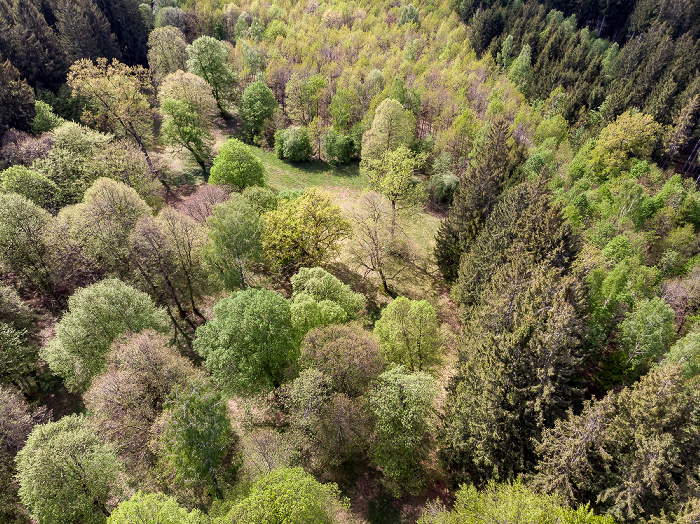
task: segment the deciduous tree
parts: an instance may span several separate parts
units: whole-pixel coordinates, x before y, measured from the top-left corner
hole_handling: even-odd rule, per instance
[[[250,269],[250,264],[259,261],[262,255],[262,241],[263,223],[255,209],[250,206],[244,197],[234,194],[228,201],[214,206],[212,210],[212,215],[207,220],[207,232],[209,239],[204,255],[207,262],[214,270],[226,288],[232,291],[239,287],[246,288],[246,274]]]
[[[222,114],[228,115],[228,104],[235,99],[236,76],[229,67],[228,62],[230,50],[225,43],[208,36],[201,36],[185,48],[188,58],[187,63],[188,71],[204,78],[211,87],[213,95]]]
[[[403,366],[409,371],[428,371],[440,361],[440,349],[441,343],[438,331],[437,315],[433,307],[426,300],[412,301],[404,297],[399,297],[394,300],[383,310],[381,318],[375,324],[374,332],[388,361]]]
[[[112,508],[119,500],[123,493],[123,468],[112,449],[99,439],[84,416],[72,415],[58,421],[36,426],[30,434],[26,444],[17,456],[17,476],[20,486],[19,492],[21,499],[35,518],[42,522],[55,522],[78,521],[88,523],[104,523]]]
[[[164,312],[156,308],[149,296],[116,279],[108,279],[77,291],[68,301],[69,310],[56,326],[56,336],[42,351],[42,356],[56,374],[64,378],[67,387],[72,391],[81,392],[86,390],[94,377],[104,369],[106,355],[112,342],[120,335],[127,331],[135,333],[145,329],[155,329],[161,332],[167,331],[167,323]]]
[[[221,146],[211,169],[210,183],[228,185],[234,190],[240,191],[249,186],[261,186],[265,184],[265,169],[260,159],[255,156],[245,144],[231,137]]]
[[[268,391],[281,385],[286,376],[287,368],[296,362],[299,350],[292,337],[291,313],[288,301],[274,291],[248,289],[235,293],[219,302],[214,309],[214,319],[198,329],[194,348],[205,360],[205,365],[219,385],[230,391],[244,394]]]
[[[93,123],[105,130],[134,140],[139,147],[150,168],[151,173],[155,176],[155,169],[147,149],[153,135],[153,111],[147,98],[153,90],[148,71],[140,66],[131,67],[114,60],[109,64],[107,58],[98,58],[94,64],[91,60],[83,59],[73,64],[69,70],[67,83],[72,90],[73,96],[82,96],[92,101],[82,118],[88,123]]]
[[[265,214],[264,219],[263,249],[273,265],[287,275],[292,274],[299,266],[314,267],[331,258],[339,249],[338,242],[349,235],[351,230],[350,225],[341,215],[340,209],[321,189],[311,188],[300,197],[280,204],[278,208]]]

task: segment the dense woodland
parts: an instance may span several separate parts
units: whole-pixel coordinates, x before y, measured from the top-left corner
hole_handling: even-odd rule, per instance
[[[248,523],[695,523],[700,521],[700,162],[700,3],[690,0],[358,0],[152,0],[0,0],[0,521],[11,523],[207,524]]]

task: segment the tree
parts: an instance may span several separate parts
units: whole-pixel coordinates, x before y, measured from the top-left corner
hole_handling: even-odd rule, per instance
[[[309,331],[304,338],[301,346],[300,363],[301,367],[317,369],[328,377],[334,390],[353,398],[363,395],[368,389],[371,383],[383,372],[385,364],[385,358],[375,337],[357,325],[330,325]]]
[[[438,393],[437,385],[433,379],[423,373],[408,373],[399,366],[382,373],[369,396],[370,407],[375,417],[376,441],[370,451],[372,459],[382,470],[389,483],[391,489],[396,493],[409,492],[421,487],[424,481],[423,464],[427,457],[430,449],[430,435],[437,418],[433,406]]]
[[[156,308],[149,296],[116,279],[108,279],[77,291],[68,301],[68,311],[57,324],[55,338],[42,350],[41,355],[55,373],[63,378],[69,390],[76,392],[86,391],[95,376],[102,372],[105,366],[105,358],[111,344],[117,337],[127,331],[136,333],[145,329],[154,329],[161,332],[167,332],[167,322],[163,311]]]
[[[239,113],[243,121],[244,126],[244,130],[250,140],[254,140],[262,131],[265,121],[271,118],[278,106],[277,102],[271,89],[262,81],[256,81],[249,85],[244,91],[239,108]]]
[[[0,194],[0,258],[5,266],[19,276],[22,281],[40,291],[52,292],[51,269],[46,245],[43,239],[43,234],[51,218],[49,213],[24,197],[14,193]]]
[[[230,50],[225,43],[208,36],[201,36],[185,48],[188,57],[187,64],[188,71],[204,78],[211,87],[219,109],[223,115],[227,115],[227,105],[234,100],[234,89],[236,85],[236,77],[228,65]]]
[[[556,494],[570,506],[592,501],[597,512],[612,516],[619,522],[635,522],[657,516],[679,512],[688,501],[698,496],[693,486],[698,482],[698,391],[694,384],[683,379],[679,366],[665,366],[651,371],[632,386],[608,394],[601,400],[588,401],[580,415],[574,415],[572,411],[544,434],[538,449],[540,461],[531,484],[537,489]]]
[[[403,145],[396,148],[382,153],[377,160],[363,158],[362,169],[369,181],[370,188],[386,197],[391,203],[392,211],[391,230],[392,238],[395,232],[397,211],[417,206],[425,201],[426,193],[422,184],[414,179],[414,174],[425,162],[427,154],[416,155]]]
[[[67,522],[104,523],[111,510],[111,506],[121,498],[123,491],[122,481],[123,467],[112,450],[97,437],[84,416],[72,415],[58,421],[36,426],[28,437],[26,444],[17,456],[17,478],[20,484],[19,495],[33,517],[42,522],[52,523]]]
[[[596,140],[595,145],[588,153],[588,160],[594,171],[601,180],[619,175],[621,171],[629,170],[631,157],[645,159],[650,157],[656,145],[661,128],[659,124],[655,122],[652,116],[641,113],[626,112],[619,116],[615,121],[604,128]]]
[[[52,6],[53,15],[56,19],[55,27],[60,45],[70,63],[80,59],[95,59],[100,57],[115,58],[122,58],[116,40],[112,33],[110,23],[104,15],[91,0],[56,0]]]
[[[268,391],[281,385],[285,378],[288,367],[297,361],[298,349],[291,336],[292,328],[289,302],[274,291],[248,289],[236,292],[219,302],[214,309],[214,319],[198,329],[194,348],[205,360],[205,365],[217,383],[231,392],[249,394]]]
[[[265,214],[264,221],[263,250],[274,267],[289,275],[301,266],[312,267],[317,266],[327,260],[339,250],[338,242],[350,234],[350,224],[342,217],[339,206],[331,201],[328,195],[318,188],[310,188],[300,197],[280,204],[278,208]]]
[[[411,147],[415,138],[415,117],[396,100],[387,98],[377,107],[371,128],[365,132],[362,138],[362,160],[378,160],[388,151],[393,151],[402,146]]]
[[[486,141],[475,146],[473,157],[465,173],[460,179],[458,191],[450,208],[448,216],[440,225],[436,237],[435,254],[439,268],[446,280],[453,281],[457,275],[460,255],[469,250],[470,244],[478,233],[495,206],[508,175],[509,148],[507,144],[509,124],[504,120],[500,119],[491,123]]]
[[[224,497],[219,483],[227,477],[231,465],[227,460],[233,440],[231,425],[226,412],[226,403],[221,394],[204,380],[190,382],[186,387],[176,387],[165,405],[167,419],[158,443],[160,456],[174,470],[176,480],[190,486],[205,484],[212,495],[219,499]]]
[[[154,28],[150,33],[148,39],[148,60],[149,68],[153,76],[153,81],[156,86],[160,86],[165,78],[172,73],[185,70],[187,57],[186,51],[187,43],[184,34],[179,29],[170,25],[169,26]]]
[[[21,524],[29,521],[26,510],[21,504],[17,493],[18,487],[14,479],[16,471],[15,456],[23,446],[34,425],[42,422],[48,418],[46,408],[43,408],[35,413],[31,412],[24,397],[19,393],[11,389],[0,386],[0,519],[4,522]]]
[[[263,186],[265,182],[265,169],[261,160],[252,153],[249,147],[234,138],[230,138],[221,146],[212,166],[210,181],[213,184],[229,185],[233,190],[240,191],[249,186]]]
[[[386,198],[378,193],[367,193],[362,198],[359,208],[352,216],[356,241],[350,247],[352,256],[356,263],[365,270],[365,277],[371,272],[377,273],[386,294],[391,294],[388,284],[388,280],[395,278],[406,268],[405,261],[400,259],[401,246],[396,237],[396,230],[392,236],[392,210]]]
[[[206,521],[200,511],[196,510],[189,511],[178,504],[177,500],[162,493],[144,493],[139,491],[128,500],[121,502],[117,508],[113,511],[107,520],[107,524],[201,524]]]
[[[149,444],[154,425],[164,409],[164,405],[175,387],[184,386],[192,379],[200,377],[204,374],[169,344],[167,337],[152,330],[148,329],[136,334],[130,334],[117,338],[106,356],[105,371],[95,377],[84,395],[85,406],[91,413],[91,421],[101,436],[111,443],[120,458],[125,464],[134,478],[141,479],[148,476],[149,470],[156,458]]]
[[[520,184],[505,193],[488,217],[482,228],[472,242],[467,252],[462,255],[456,284],[453,288],[454,301],[472,307],[480,302],[484,290],[497,271],[513,257],[529,256],[533,265],[546,260],[552,265],[567,270],[574,261],[579,249],[579,242],[569,222],[564,217],[561,207],[553,203],[546,176]]]
[[[246,289],[246,278],[245,273],[249,268],[250,264],[260,260],[262,253],[262,238],[263,224],[256,210],[251,207],[243,196],[233,194],[228,201],[214,206],[212,210],[212,215],[207,220],[207,232],[209,239],[204,255],[207,262],[216,272],[217,276],[222,282],[226,288],[232,291],[239,287]]]
[[[426,300],[412,301],[404,297],[399,297],[394,300],[383,310],[381,318],[375,324],[374,332],[388,361],[403,366],[409,371],[428,371],[440,361],[439,353],[441,344],[438,329],[437,315],[433,307]]]
[[[235,504],[225,518],[225,522],[234,522],[242,524],[332,524],[337,514],[348,508],[347,502],[340,498],[340,492],[335,484],[321,484],[301,468],[281,468],[272,471],[255,482],[247,496]]]
[[[292,322],[299,339],[312,328],[330,324],[341,324],[357,318],[357,312],[365,306],[365,298],[361,294],[353,292],[350,287],[344,284],[338,279],[321,268],[300,268],[299,272],[291,278],[293,290],[291,309],[292,317]]]
[[[0,320],[0,360],[0,384],[12,384],[20,388],[26,385],[25,379],[25,375],[37,368],[37,361],[38,353],[36,348],[27,338],[27,334],[26,330],[18,330],[12,325]]]
[[[165,208],[155,219],[149,216],[141,218],[133,230],[129,239],[131,261],[138,273],[137,280],[148,293],[159,303],[165,306],[174,328],[183,338],[185,343],[191,348],[193,334],[197,327],[205,322],[205,318],[200,309],[203,296],[208,289],[207,282],[208,277],[202,255],[205,242],[205,228],[193,219],[171,208]]]
[[[308,126],[318,114],[319,110],[319,104],[322,94],[327,82],[323,76],[318,74],[306,76],[303,76],[298,73],[293,73],[287,82],[285,88],[285,104],[287,113],[293,124],[300,126]]]
[[[149,167],[151,174],[155,176],[155,169],[147,149],[153,135],[153,112],[147,98],[153,90],[148,71],[140,66],[131,67],[114,60],[110,63],[104,58],[98,58],[95,63],[87,59],[80,60],[73,64],[69,70],[67,82],[74,97],[82,96],[90,100],[91,104],[83,115],[83,120],[87,123],[93,123],[105,130],[134,140],[139,147]]]
[[[13,128],[29,131],[31,123],[35,115],[35,106],[34,95],[31,88],[24,79],[20,78],[20,72],[8,60],[0,63],[0,137],[2,137],[8,129]]]
[[[200,76],[190,73],[178,70],[167,75],[159,86],[158,97],[161,104],[168,99],[178,100],[192,104],[202,121],[202,125],[208,128],[210,127],[210,122],[217,116],[218,110],[216,100],[213,95],[211,86]]]
[[[524,96],[528,96],[529,93],[533,75],[531,65],[531,49],[529,45],[525,43],[518,57],[515,59],[510,67],[508,74],[508,78],[514,83],[516,87]]]
[[[86,191],[82,203],[63,210],[61,214],[69,222],[70,239],[75,241],[81,248],[83,254],[105,273],[116,275],[126,278],[130,272],[130,254],[129,237],[140,219],[149,215],[151,211],[149,207],[139,196],[135,190],[119,182],[106,178],[100,178]]]
[[[208,165],[210,160],[213,138],[207,128],[207,124],[197,112],[196,107],[190,102],[172,99],[167,99],[162,102],[161,111],[165,117],[161,132],[162,140],[167,144],[186,149],[190,154],[193,160],[200,166],[206,180],[208,177]]]
[[[633,371],[638,370],[644,366],[657,361],[666,351],[675,333],[675,313],[661,298],[655,297],[654,298],[641,300],[636,303],[634,309],[628,313],[620,325],[620,337],[621,349],[626,352],[629,364]]]
[[[204,226],[208,218],[212,215],[214,206],[228,201],[231,195],[219,186],[208,184],[201,184],[194,193],[184,199],[178,207],[179,211],[193,219]]]
[[[51,210],[55,208],[55,203],[58,198],[59,188],[55,183],[37,171],[21,166],[17,165],[9,168],[4,171],[0,172],[0,187],[6,193],[16,193],[25,197],[40,207]]]
[[[700,333],[693,331],[677,341],[670,349],[668,353],[662,362],[665,365],[680,365],[683,375],[687,378],[691,378],[700,373]]]
[[[459,351],[458,369],[449,386],[443,440],[443,458],[450,472],[458,482],[469,480],[477,485],[489,479],[512,480],[520,473],[530,471],[535,462],[535,445],[546,428],[550,427],[582,394],[577,378],[582,362],[585,331],[583,321],[584,305],[580,281],[545,262],[533,266],[525,255],[513,259],[499,269],[484,292],[482,304],[472,315]]]
[[[431,511],[430,505],[417,524],[484,524],[496,522],[507,524],[516,524],[522,522],[535,522],[543,524],[557,524],[563,522],[581,524],[615,524],[614,518],[595,515],[588,505],[581,505],[574,509],[567,507],[558,497],[534,492],[519,481],[500,484],[491,481],[486,488],[479,492],[475,486],[462,486],[456,494],[457,499],[453,511],[440,510]]]

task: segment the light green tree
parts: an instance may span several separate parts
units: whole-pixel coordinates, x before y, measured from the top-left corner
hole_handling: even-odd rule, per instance
[[[265,169],[260,159],[255,156],[245,144],[231,137],[221,146],[212,166],[210,183],[226,185],[239,192],[250,186],[263,186],[265,182]]]
[[[370,407],[375,417],[376,442],[370,451],[374,463],[380,467],[389,482],[389,486],[396,494],[420,488],[424,480],[423,461],[427,458],[430,448],[430,435],[436,421],[436,415],[433,405],[438,393],[438,387],[433,378],[421,372],[409,373],[399,366],[385,372],[380,376],[369,396]]]
[[[41,355],[55,373],[63,378],[69,390],[79,392],[85,391],[90,385],[92,379],[104,369],[106,355],[112,342],[120,335],[126,332],[136,333],[145,329],[155,329],[161,332],[167,332],[168,326],[164,311],[156,308],[149,296],[116,279],[109,279],[79,290],[68,301],[68,310],[56,326],[56,337],[42,350]]]
[[[68,522],[82,522],[88,524],[104,523],[111,512],[111,505],[117,503],[123,492],[122,479],[123,468],[112,449],[100,440],[84,416],[72,415],[58,421],[36,426],[30,435],[25,446],[17,455],[17,479],[20,485],[19,493],[22,501],[38,521],[49,524],[56,524]]]
[[[427,196],[424,186],[414,177],[415,173],[425,162],[428,154],[415,154],[402,144],[397,149],[384,151],[377,160],[363,157],[361,168],[368,178],[371,189],[385,196],[391,203],[392,210],[391,231],[392,238],[395,232],[397,212],[414,207],[424,202]]]
[[[588,505],[581,505],[574,509],[568,507],[556,496],[536,493],[518,481],[511,483],[498,484],[492,481],[480,491],[474,486],[462,486],[456,494],[456,500],[453,510],[426,511],[417,524],[490,524],[496,522],[504,524],[516,524],[524,522],[543,524],[557,524],[561,523],[582,524],[616,524],[612,517],[595,515]]]
[[[224,519],[219,520],[220,524],[231,522],[243,524],[330,524],[334,522],[337,515],[348,508],[348,503],[340,497],[340,492],[335,484],[321,484],[301,468],[281,468],[272,471],[254,483],[248,496],[236,503]]]
[[[342,216],[340,208],[337,204],[333,203],[328,195],[318,188],[310,188],[300,197],[281,203],[276,210],[264,214],[264,225],[263,248],[264,252],[274,267],[289,275],[301,266],[314,267],[329,259],[338,252],[340,240],[348,237],[351,231],[350,225]]]
[[[412,114],[401,105],[396,99],[386,99],[377,107],[371,128],[365,132],[362,138],[362,160],[378,160],[385,152],[394,150],[401,146],[410,147],[415,139],[415,119]]]
[[[441,343],[438,330],[438,324],[436,312],[427,300],[413,301],[405,297],[398,297],[385,308],[380,319],[375,323],[374,333],[377,337],[384,353],[389,361],[403,366],[410,371],[428,371],[440,361],[440,349]]]
[[[635,370],[659,358],[667,349],[675,332],[674,325],[675,314],[671,307],[658,297],[650,299],[644,299],[635,304],[634,309],[626,315],[625,319],[620,325],[620,340],[622,349],[626,352],[630,366]]]
[[[671,348],[669,352],[663,361],[663,365],[670,365],[679,364],[686,378],[691,378],[700,373],[700,332],[691,332],[684,337],[678,340]]]
[[[10,269],[20,277],[22,281],[33,287],[42,291],[51,290],[51,267],[48,250],[43,239],[43,235],[51,219],[50,214],[23,196],[13,193],[0,193],[0,260]]]
[[[531,66],[531,49],[529,45],[525,43],[518,57],[515,59],[510,67],[508,74],[508,78],[514,83],[516,87],[523,95],[528,96],[532,80],[533,74]]]
[[[319,104],[323,90],[326,86],[327,82],[325,78],[321,75],[317,74],[304,77],[298,73],[293,73],[287,82],[285,89],[286,106],[286,110],[293,124],[303,126],[308,126],[318,114],[319,110]]]
[[[321,268],[300,268],[299,272],[291,278],[293,292],[291,308],[293,324],[298,337],[301,337],[313,328],[332,324],[341,324],[357,318],[358,311],[365,306],[365,298],[361,294],[353,292],[351,288],[329,273]]]
[[[186,51],[188,58],[187,63],[188,71],[204,78],[212,88],[213,95],[222,114],[228,115],[228,104],[234,100],[237,80],[235,75],[228,65],[228,61],[230,53],[230,48],[227,44],[209,36],[201,36],[187,46]]]
[[[288,367],[296,362],[298,355],[298,348],[292,337],[292,328],[289,302],[275,291],[249,289],[235,293],[219,302],[214,309],[214,319],[198,329],[194,348],[205,360],[205,365],[219,385],[232,392],[246,394],[268,391],[281,385],[285,378]]]
[[[165,99],[161,106],[161,112],[165,117],[161,131],[161,138],[167,144],[186,149],[190,154],[193,160],[199,165],[206,181],[208,178],[208,166],[211,155],[211,147],[213,140],[206,123],[198,113],[195,106],[190,102],[172,99]]]
[[[262,250],[262,238],[263,224],[257,212],[243,196],[234,194],[228,201],[214,206],[212,210],[212,214],[207,220],[207,233],[210,241],[205,248],[204,255],[206,261],[215,271],[217,276],[228,290],[233,290],[239,287],[246,288],[246,273],[249,269],[250,263],[261,260]]]
[[[107,524],[204,524],[205,518],[197,509],[190,511],[180,506],[176,500],[161,493],[144,493],[139,491],[128,500],[121,502],[114,512],[113,511],[107,520]]]
[[[16,193],[25,197],[44,209],[53,210],[60,199],[58,186],[51,180],[37,171],[20,165],[16,165],[8,168],[0,173],[0,187],[4,193]]]

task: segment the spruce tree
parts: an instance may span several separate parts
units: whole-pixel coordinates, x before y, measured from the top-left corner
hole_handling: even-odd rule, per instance
[[[443,440],[443,458],[448,470],[458,482],[470,481],[479,485],[489,479],[509,480],[531,470],[535,462],[535,443],[540,440],[543,429],[551,426],[582,393],[576,386],[575,375],[581,363],[581,344],[584,334],[582,289],[580,283],[546,261],[534,267],[527,253],[520,253],[497,272],[485,292],[483,305],[477,309],[465,331],[466,335],[460,348],[458,369],[449,386]]]
[[[510,149],[507,143],[509,136],[508,123],[504,120],[499,120],[492,123],[485,142],[476,145],[470,165],[460,180],[459,187],[449,211],[448,217],[441,224],[437,232],[435,252],[438,266],[446,280],[453,281],[457,276],[459,260],[458,254],[466,252],[496,204],[507,177]]]

